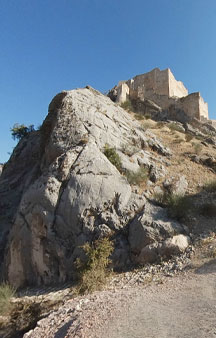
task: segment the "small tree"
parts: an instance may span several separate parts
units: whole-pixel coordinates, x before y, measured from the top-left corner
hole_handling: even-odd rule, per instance
[[[13,139],[15,140],[17,139],[18,141],[22,139],[23,137],[27,135],[31,132],[35,130],[34,127],[34,125],[29,125],[28,127],[23,124],[21,124],[15,123],[17,124],[13,124],[15,125],[10,129],[12,134]]]

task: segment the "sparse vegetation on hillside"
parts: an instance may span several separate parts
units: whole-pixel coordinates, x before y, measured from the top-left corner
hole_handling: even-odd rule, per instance
[[[128,100],[126,101],[122,103],[121,102],[121,107],[126,110],[129,111],[133,111],[133,107],[131,102],[132,101]]]
[[[173,122],[172,122],[167,125],[169,129],[173,131],[177,131],[183,133],[184,133],[183,127],[182,129],[178,124],[177,124]]]
[[[185,140],[186,142],[190,142],[193,138],[193,136],[191,134],[187,133],[185,135]]]
[[[86,293],[90,293],[101,288],[105,283],[108,276],[110,272],[108,268],[110,261],[109,257],[113,251],[113,243],[109,238],[105,237],[105,238],[100,239],[91,244],[87,243],[82,247],[85,253],[86,258],[85,262],[84,262],[77,258],[76,265],[79,276],[79,280],[80,280],[78,288],[78,293],[82,294]]]
[[[138,120],[144,120],[145,119],[144,115],[138,113],[133,116]]]
[[[145,121],[141,124],[141,128],[144,132],[145,131],[153,127],[153,125],[151,121]]]
[[[209,192],[216,192],[216,180],[212,180],[214,181],[211,181],[207,183],[204,185],[203,186],[203,190],[205,190]]]
[[[122,167],[122,165],[120,157],[117,153],[115,149],[116,148],[109,147],[109,146],[107,143],[104,148],[104,154],[113,165],[120,171],[121,171]]]
[[[0,285],[0,315],[4,315],[8,314],[12,307],[11,303],[11,299],[15,294],[15,289],[8,284],[4,283]]]
[[[130,145],[129,143],[127,144],[123,144],[121,148],[121,150],[125,155],[130,156],[131,156],[140,151],[140,148],[136,146]]]
[[[135,172],[128,170],[126,171],[125,175],[127,178],[129,184],[138,185],[141,183],[146,181],[148,177],[148,172],[146,168],[141,167],[137,172]]]
[[[202,150],[202,145],[199,143],[193,143],[194,151],[198,156],[201,152]]]
[[[188,196],[175,194],[170,193],[166,192],[162,192],[164,193],[154,195],[155,200],[160,204],[165,206],[168,208],[169,214],[172,217],[178,219],[185,217],[192,208],[192,204],[191,201]]]

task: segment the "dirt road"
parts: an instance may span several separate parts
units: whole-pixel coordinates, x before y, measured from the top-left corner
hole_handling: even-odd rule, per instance
[[[126,310],[122,311],[120,307],[117,317],[108,323],[103,335],[104,338],[199,338],[216,338],[216,259],[204,265],[187,276],[174,278],[164,285],[158,286],[152,286],[146,289],[140,289],[132,303],[128,302]]]

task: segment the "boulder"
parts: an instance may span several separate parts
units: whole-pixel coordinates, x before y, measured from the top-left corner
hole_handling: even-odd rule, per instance
[[[180,235],[173,236],[173,237],[168,239],[163,242],[161,247],[158,249],[160,255],[164,257],[164,256],[168,258],[174,255],[177,255],[182,253],[186,250],[190,243],[190,239],[189,237],[182,234],[178,234]]]
[[[140,253],[136,258],[135,256],[135,262],[138,264],[149,264],[157,262],[159,257],[158,252],[158,248],[157,250],[158,244],[159,243],[153,243],[155,244],[148,245],[143,248]]]
[[[180,233],[184,231],[183,227],[178,222],[169,219],[166,209],[156,206],[148,202],[146,202],[142,212],[135,217],[132,221],[129,226],[129,242],[132,254],[139,255],[143,248],[144,248],[148,245],[155,243],[160,242],[168,238]]]
[[[164,181],[163,184],[164,189],[170,194],[181,195],[185,195],[186,192],[188,187],[188,183],[185,176],[183,174],[182,176],[174,177],[172,177]]]

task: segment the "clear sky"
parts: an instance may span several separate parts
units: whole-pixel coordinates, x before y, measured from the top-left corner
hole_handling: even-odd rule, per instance
[[[117,82],[151,70],[156,67],[163,69],[169,67],[177,79],[183,81],[189,92],[200,91],[202,95],[209,105],[210,117],[216,120],[216,0],[79,0],[0,0],[0,162],[5,162],[16,143],[11,137],[10,128],[16,123],[40,125],[46,115],[48,105],[54,95],[61,91],[90,85],[103,92],[113,87]]]

